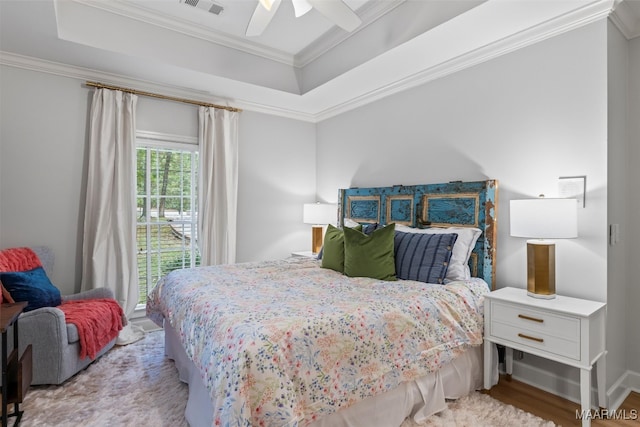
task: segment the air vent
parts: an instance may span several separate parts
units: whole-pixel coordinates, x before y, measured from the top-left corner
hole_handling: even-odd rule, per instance
[[[216,15],[220,15],[225,8],[221,5],[209,0],[179,0],[180,2],[193,7],[204,10],[208,11],[208,12]]]

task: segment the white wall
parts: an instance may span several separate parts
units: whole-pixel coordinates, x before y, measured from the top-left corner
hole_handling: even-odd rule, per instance
[[[81,276],[81,261],[86,165],[87,126],[92,90],[84,86],[82,81],[40,72],[2,66],[0,76],[0,220],[0,248],[42,244],[51,246],[57,256],[52,280],[65,294],[79,291]],[[309,123],[283,119],[274,119],[264,114],[241,112],[239,137],[240,155],[239,165],[238,260],[243,261],[283,257],[310,245],[310,234],[301,219],[302,203],[315,201],[315,126]],[[196,106],[140,97],[137,112],[137,125],[140,130],[197,136]]]
[[[183,136],[198,137],[198,107],[190,104],[168,101],[149,97],[139,96],[137,101],[136,118],[136,125],[138,130]],[[91,90],[88,95],[91,96],[92,92]]]
[[[302,207],[304,203],[310,203],[316,201],[315,134],[315,124],[250,112],[243,112],[240,130],[240,158],[238,235],[237,262],[288,257],[292,251],[307,250],[311,248],[311,227],[302,223]]]
[[[606,301],[607,294],[607,25],[605,20],[542,42],[325,121],[318,125],[318,194],[324,198],[337,198],[337,189],[352,186],[379,186],[444,182],[452,180],[480,180],[490,178],[499,180],[497,267],[497,286],[525,287],[526,269],[525,240],[509,237],[509,199],[538,196],[538,193],[557,197],[559,176],[587,175],[586,209],[579,209],[579,238],[557,242],[557,292],[566,295]],[[579,371],[527,355],[523,363],[555,373],[547,378],[553,381],[556,375],[577,382]],[[623,348],[611,352],[625,352]]]
[[[559,176],[587,175],[587,208],[579,210],[579,239],[557,242],[557,286],[560,293],[606,301],[606,243],[607,151],[606,22],[602,21],[518,51],[325,121],[318,125],[318,192],[321,197],[336,199],[338,189],[344,187],[426,183],[493,178],[499,180],[498,286],[524,286],[526,274],[525,240],[509,237],[509,199],[522,197],[534,197],[541,193],[556,197]]]
[[[84,184],[87,130],[86,123],[88,115],[89,93],[78,81],[2,66],[0,76],[0,101],[1,197],[0,248],[45,244],[53,248],[56,258],[52,279],[64,294],[79,289],[81,269],[81,243],[83,204],[86,189]]]
[[[629,231],[625,234],[629,242],[628,258],[627,293],[626,307],[627,317],[627,323],[630,329],[635,332],[635,337],[629,335],[626,340],[628,346],[627,363],[628,369],[640,374],[640,341],[638,325],[640,325],[640,283],[636,276],[640,250],[640,224],[637,220],[640,209],[640,193],[637,188],[640,181],[640,168],[636,165],[640,165],[640,36],[629,42],[630,71],[629,98],[629,117],[630,163],[635,166],[630,168],[629,207]]]

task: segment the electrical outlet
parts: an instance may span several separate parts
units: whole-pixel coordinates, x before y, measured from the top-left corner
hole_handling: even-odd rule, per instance
[[[524,352],[519,350],[513,350],[513,359],[516,360],[522,360],[524,357]]]

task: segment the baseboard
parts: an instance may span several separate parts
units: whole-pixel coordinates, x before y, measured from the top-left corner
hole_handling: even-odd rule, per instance
[[[618,409],[620,406],[632,391],[640,393],[640,373],[627,370],[607,391],[609,405],[609,409],[614,410]]]
[[[579,382],[568,378],[559,377],[553,373],[519,361],[514,360],[512,377],[517,380],[576,403],[580,404],[580,386]],[[597,408],[597,389],[592,386],[591,393],[591,400],[593,408]]]
[[[512,377],[517,380],[566,399],[579,404],[580,402],[580,386],[579,382],[569,378],[561,378],[550,372],[519,361],[513,361],[513,373]],[[631,391],[640,392],[640,373],[630,371],[626,371],[607,391],[608,410],[616,410],[623,402],[627,397]],[[591,396],[592,408],[597,410],[597,389],[592,381]]]
[[[628,388],[633,391],[640,393],[640,373],[632,371],[626,371],[625,375],[626,377],[626,384]]]
[[[162,329],[147,317],[134,317],[136,318],[131,318],[129,321],[133,324],[141,327],[145,332],[149,332]]]

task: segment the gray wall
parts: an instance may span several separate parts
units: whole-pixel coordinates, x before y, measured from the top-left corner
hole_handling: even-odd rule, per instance
[[[640,322],[640,311],[637,307],[640,303],[640,284],[636,276],[637,271],[635,270],[640,263],[640,224],[637,220],[640,209],[640,191],[638,185],[640,181],[640,127],[640,36],[629,42],[630,71],[629,98],[629,132],[630,142],[629,157],[631,166],[629,191],[627,195],[629,202],[629,232],[624,235],[629,241],[627,278],[626,282],[627,290],[626,308],[627,316],[627,323],[636,336],[630,334],[625,338],[629,348],[627,362],[628,369],[640,375],[640,340],[637,335]],[[640,387],[639,380],[636,387]]]
[[[613,24],[609,22],[608,31],[608,178],[608,223],[619,224],[621,238],[618,244],[608,246],[608,258],[607,301],[609,305],[607,320],[607,348],[626,349],[629,334],[638,334],[627,322],[625,310],[618,310],[614,307],[625,307],[627,299],[628,277],[628,254],[631,243],[628,237],[631,225],[629,214],[629,194],[631,190],[630,177],[631,164],[627,113],[629,96],[629,55],[628,42]],[[613,351],[607,355],[607,375],[612,379],[619,379],[626,370],[627,351]]]
[[[57,260],[51,280],[66,294],[78,291],[80,286],[87,146],[87,126],[92,91],[78,80],[45,73],[2,66],[0,78],[0,248],[44,244],[53,247]],[[315,201],[315,125],[294,120],[278,119],[259,113],[243,112],[239,118],[239,191],[237,260],[243,261],[286,257],[293,251],[310,247],[310,230],[302,222],[302,204]],[[137,112],[137,125],[140,130],[192,136],[197,136],[197,108],[191,105],[140,97]]]

